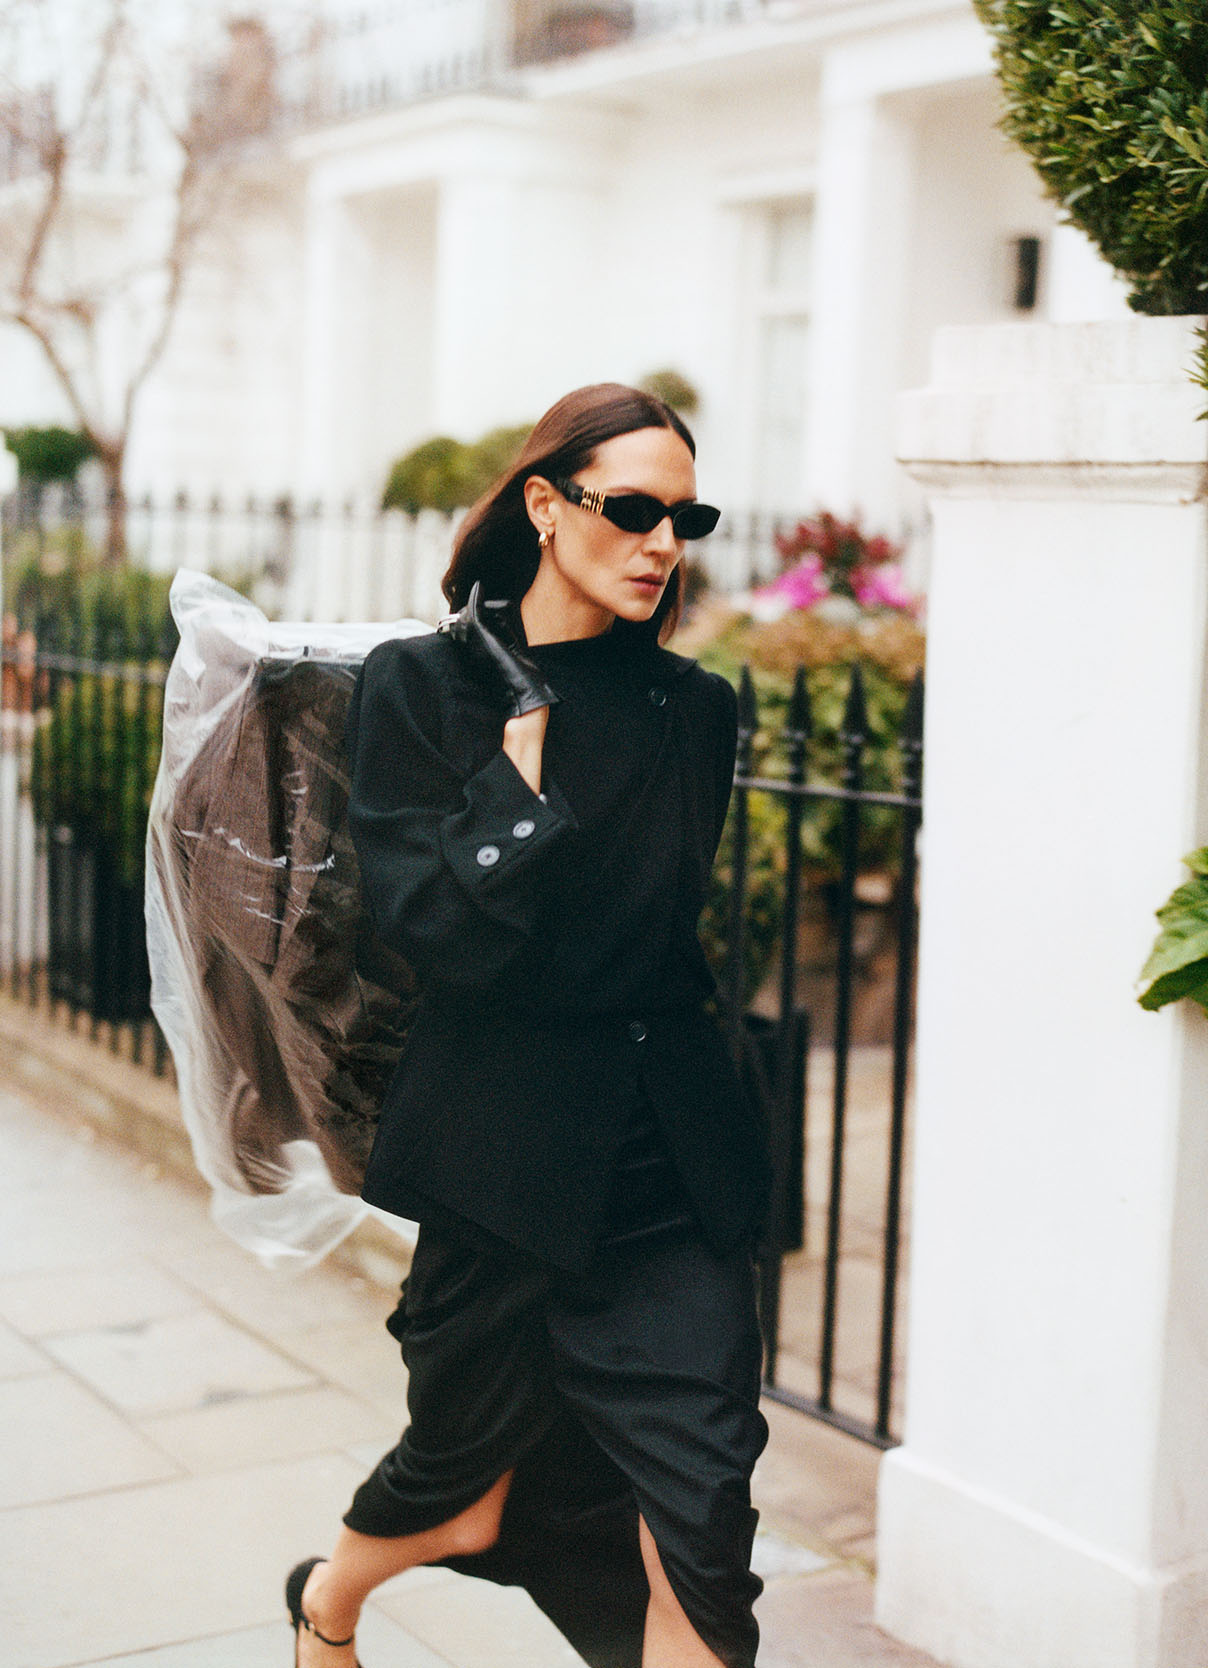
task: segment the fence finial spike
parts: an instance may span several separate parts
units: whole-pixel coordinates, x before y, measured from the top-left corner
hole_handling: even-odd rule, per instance
[[[805,668],[800,665],[796,669],[788,716],[788,728],[807,738],[812,737],[812,714]]]
[[[852,665],[851,678],[841,729],[844,736],[851,738],[858,737],[863,738],[867,733],[867,708],[861,664],[857,661]]]
[[[920,670],[915,672],[909,686],[900,735],[902,742],[921,742],[923,735],[924,709],[924,673]]]
[[[740,728],[752,730],[756,727],[757,713],[757,704],[754,686],[748,664],[744,663],[741,672],[737,695],[738,711],[738,721]]]

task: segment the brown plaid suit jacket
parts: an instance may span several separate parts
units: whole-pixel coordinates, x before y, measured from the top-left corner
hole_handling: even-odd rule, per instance
[[[357,668],[351,663],[304,659],[261,662],[241,701],[223,716],[177,785],[170,847],[204,1008],[201,1029],[208,1094],[221,1100],[239,1174],[253,1192],[278,1191],[280,1146],[299,1137],[316,1141],[340,1189],[358,1193],[388,1077],[401,1051],[416,998],[416,980],[405,962],[376,945],[363,915],[356,855],[347,828],[348,769],[344,749],[344,722]]]

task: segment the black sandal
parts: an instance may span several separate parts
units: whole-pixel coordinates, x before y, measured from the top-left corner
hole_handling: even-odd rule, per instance
[[[345,1647],[353,1642],[356,1633],[343,1640],[333,1640],[322,1634],[302,1611],[302,1596],[308,1577],[317,1564],[327,1561],[319,1557],[313,1557],[299,1564],[290,1572],[285,1585],[285,1600],[295,1635],[295,1668],[297,1668],[298,1654],[297,1636],[303,1628],[325,1644],[334,1648]],[[358,1661],[356,1668],[362,1668]]]

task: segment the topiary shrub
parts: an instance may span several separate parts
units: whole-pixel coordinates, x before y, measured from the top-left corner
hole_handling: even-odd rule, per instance
[[[513,464],[531,430],[532,424],[500,426],[491,430],[474,443],[466,443],[447,436],[434,437],[409,451],[393,465],[382,498],[382,509],[399,509],[413,515],[424,509],[433,509],[447,514],[473,503]]]
[[[638,385],[641,390],[654,396],[683,416],[691,416],[699,410],[700,398],[696,387],[682,374],[671,368],[665,368],[649,372]]]
[[[398,509],[413,515],[424,509],[434,509],[447,513],[472,500],[465,496],[465,444],[449,436],[436,436],[413,448],[392,466],[381,500],[383,510]]]
[[[471,502],[484,492],[513,465],[532,429],[532,424],[500,426],[489,431],[470,447],[469,469],[473,491]]]
[[[976,10],[994,38],[997,66],[1007,102],[1002,128],[1029,153],[1049,192],[1131,286],[1130,306],[1145,314],[1191,314],[1208,312],[1208,7],[1203,0],[973,0]]]
[[[72,480],[83,463],[96,455],[95,445],[85,434],[56,426],[42,428],[27,426],[3,430],[6,449],[16,458],[19,475],[22,479],[39,483]]]

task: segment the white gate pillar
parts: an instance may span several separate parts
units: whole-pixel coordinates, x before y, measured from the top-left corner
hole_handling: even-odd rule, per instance
[[[1155,930],[1152,912],[1182,876],[1178,857],[1208,839],[1208,739],[1205,722],[1208,425],[1194,420],[1204,398],[1186,379],[1196,340],[1186,319],[1053,327],[1014,326],[941,332],[930,388],[904,399],[901,453],[932,496],[935,538],[929,637],[925,867],[920,954],[917,1121],[905,1443],[882,1464],[877,1615],[885,1628],[959,1668],[1203,1668],[1208,1661],[1208,1020],[1185,1005],[1151,1016],[1134,1004],[1135,979]]]

